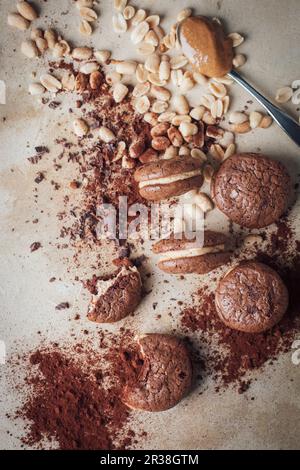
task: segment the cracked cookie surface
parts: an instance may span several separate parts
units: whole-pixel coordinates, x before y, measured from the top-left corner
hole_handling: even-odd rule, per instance
[[[173,407],[185,396],[191,387],[192,379],[192,366],[189,353],[183,341],[173,336],[160,334],[149,334],[140,339],[138,345],[138,360],[134,360],[128,359],[127,364],[128,373],[126,376],[126,382],[122,397],[123,402],[129,407],[133,409],[156,412],[157,411],[163,411]],[[135,367],[137,363],[139,366]]]
[[[278,274],[272,269],[264,264],[253,261],[242,263],[231,271],[220,281],[216,291],[216,296],[215,298],[217,311],[220,318],[228,327],[238,330],[250,333],[257,333],[265,331],[271,328],[281,320],[287,310],[289,298],[287,288]]]
[[[259,154],[251,153],[233,155],[224,162],[214,177],[211,190],[214,201],[219,209],[232,221],[242,226],[249,228],[259,228],[267,226],[279,219],[287,209],[291,192],[291,180],[284,166],[279,162]]]
[[[141,293],[142,287],[140,275],[138,271],[135,267],[122,267],[117,273],[106,280],[98,279],[95,284],[93,291],[93,296],[88,313],[88,319],[95,322],[102,323],[111,323],[116,322],[124,318],[134,311],[140,302],[141,300]]]

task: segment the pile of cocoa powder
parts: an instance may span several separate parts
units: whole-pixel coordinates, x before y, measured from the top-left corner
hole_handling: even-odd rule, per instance
[[[202,286],[194,295],[194,305],[183,310],[181,314],[181,322],[183,329],[187,332],[196,332],[201,334],[200,343],[202,347],[201,354],[201,362],[206,370],[206,374],[214,377],[217,391],[231,384],[237,385],[241,394],[249,388],[251,381],[249,371],[261,368],[266,364],[277,360],[280,354],[291,351],[291,345],[296,336],[300,334],[300,244],[286,216],[276,224],[276,229],[270,236],[262,252],[259,248],[253,254],[253,258],[265,263],[279,272],[288,288],[290,297],[290,301],[288,310],[282,321],[271,330],[261,334],[249,334],[233,330],[227,327],[220,321],[216,311],[214,293],[209,286]]]
[[[69,346],[54,344],[43,347],[31,353],[28,358],[21,359],[27,369],[26,382],[31,390],[21,408],[17,412],[16,417],[25,419],[28,424],[23,444],[30,447],[45,448],[45,439],[62,449],[73,450],[112,450],[129,448],[146,436],[143,431],[138,432],[131,427],[131,415],[129,410],[121,401],[122,382],[117,373],[123,365],[122,349],[130,341],[131,333],[127,331],[123,331],[117,341],[111,334],[100,333],[99,350],[89,346],[87,342]]]

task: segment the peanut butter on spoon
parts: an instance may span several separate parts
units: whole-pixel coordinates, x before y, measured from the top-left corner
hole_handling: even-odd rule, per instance
[[[222,27],[218,22],[203,16],[191,17],[184,20],[178,27],[178,35],[181,46],[184,53],[200,72],[207,77],[220,77],[225,75],[232,70],[233,51],[232,40],[226,37]]]

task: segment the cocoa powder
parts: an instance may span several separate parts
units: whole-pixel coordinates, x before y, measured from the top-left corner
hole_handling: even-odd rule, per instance
[[[116,353],[116,346],[106,352],[106,366],[103,365],[103,356],[87,347],[81,344],[73,347],[63,348],[53,345],[36,351],[30,354],[26,381],[31,390],[17,416],[23,418],[28,424],[26,436],[23,440],[24,444],[30,447],[45,448],[45,438],[52,442],[55,441],[59,449],[74,450],[100,450],[123,449],[131,447],[144,433],[137,434],[130,426],[130,412],[120,399],[122,384],[115,372],[120,370],[119,362],[122,358]],[[100,347],[104,347],[108,340],[101,336]]]

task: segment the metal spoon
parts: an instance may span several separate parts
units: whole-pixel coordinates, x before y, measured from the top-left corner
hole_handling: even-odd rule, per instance
[[[300,147],[300,127],[298,123],[287,114],[272,103],[262,95],[254,88],[239,74],[234,70],[233,70],[228,73],[228,77],[229,76],[239,84],[255,98],[267,111],[277,123],[294,142]],[[186,57],[190,58],[189,55],[190,51],[185,49],[182,45],[180,38],[180,23],[177,28],[177,37],[179,42]]]

